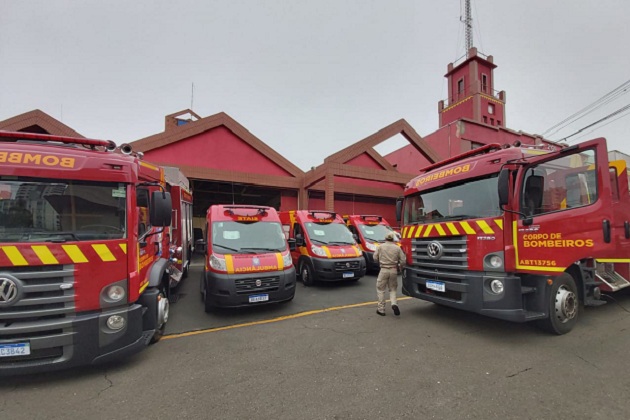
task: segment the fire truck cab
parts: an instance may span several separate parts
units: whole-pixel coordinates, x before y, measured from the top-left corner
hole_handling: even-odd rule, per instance
[[[318,280],[324,281],[358,280],[366,274],[365,260],[352,234],[344,222],[342,217],[334,212],[315,210],[295,210],[279,212],[285,235],[296,242],[296,249],[291,251],[294,264],[304,285],[309,286]]]
[[[287,241],[283,233],[279,218],[275,209],[271,207],[242,205],[213,205],[207,210],[205,268],[201,281],[201,292],[206,312],[210,312],[216,307],[242,307],[289,301],[294,298],[296,274]]]
[[[379,215],[349,215],[343,217],[347,225],[351,232],[355,237],[360,245],[366,264],[367,271],[375,271],[379,270],[379,262],[374,260],[374,253],[379,245],[385,242],[386,235],[391,232],[395,233],[393,229],[386,219]]]
[[[162,337],[169,313],[168,290],[170,267],[168,255],[168,227],[171,222],[171,198],[165,190],[163,169],[144,161],[126,145],[117,146],[110,141],[0,131],[0,375],[33,373],[106,361],[137,352]]]
[[[605,139],[600,138],[569,147],[543,150],[491,144],[426,168],[423,174],[410,181],[405,188],[403,199],[397,203],[397,214],[402,216],[402,243],[407,255],[407,263],[403,273],[403,293],[421,299],[497,318],[519,322],[535,321],[543,328],[558,335],[569,332],[577,321],[581,305],[597,306],[605,303],[603,295],[630,286],[630,203],[627,168],[624,161],[609,161]]]

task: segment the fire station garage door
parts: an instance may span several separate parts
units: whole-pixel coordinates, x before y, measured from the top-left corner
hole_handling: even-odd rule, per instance
[[[191,184],[193,193],[193,217],[205,217],[208,208],[214,204],[240,204],[270,206],[279,209],[281,202],[281,189],[277,188],[262,187],[249,184],[217,182],[200,180],[191,180]]]

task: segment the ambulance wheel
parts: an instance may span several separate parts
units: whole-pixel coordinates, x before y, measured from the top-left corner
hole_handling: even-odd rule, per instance
[[[157,297],[156,325],[156,330],[150,342],[152,344],[157,343],[163,337],[166,325],[168,321],[169,316],[170,306],[169,300],[167,296],[163,287],[162,287]]]
[[[300,266],[300,276],[304,286],[312,286],[314,283],[313,270],[310,265],[310,264],[306,262],[302,262]]]
[[[552,285],[549,297],[548,306],[549,318],[537,321],[539,327],[544,330],[559,335],[565,334],[571,331],[577,322],[580,304],[579,297],[575,281],[572,276],[567,273],[563,273],[555,279]]]

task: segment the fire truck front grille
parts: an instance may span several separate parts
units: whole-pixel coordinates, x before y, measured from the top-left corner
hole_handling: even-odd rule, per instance
[[[468,269],[467,256],[467,242],[465,236],[453,236],[451,237],[429,238],[417,238],[412,240],[412,252],[413,266],[418,270],[418,274],[426,276],[430,279],[438,279],[453,280],[462,279]],[[433,251],[442,254],[437,258],[432,258],[429,252],[429,245],[432,245]]]
[[[0,268],[0,277],[5,273],[7,278],[13,278],[18,280],[19,300],[10,307],[0,307],[0,342],[30,342],[31,355],[25,356],[0,358],[0,365],[22,363],[26,364],[39,363],[45,360],[53,360],[63,356],[64,347],[72,345],[73,338],[72,323],[75,311],[74,300],[74,269],[72,265],[51,265],[47,266],[10,268]]]
[[[255,277],[239,279],[235,281],[236,290],[237,294],[248,294],[252,292],[265,292],[276,291],[279,289],[280,279],[277,275],[273,277]]]
[[[352,270],[356,270],[360,268],[360,263],[357,259],[352,261],[337,261],[334,263],[335,271],[339,272],[343,271]]]

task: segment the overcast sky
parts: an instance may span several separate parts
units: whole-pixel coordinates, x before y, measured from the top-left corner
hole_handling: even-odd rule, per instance
[[[325,157],[404,117],[422,136],[438,129],[437,102],[447,97],[446,66],[465,55],[462,0],[209,0],[205,1],[119,0],[0,0],[0,121],[37,108],[89,137],[128,142],[164,131],[164,116],[190,107],[202,117],[224,111],[304,171],[323,162]],[[506,124],[510,128],[538,135],[630,80],[630,57],[628,53],[630,0],[473,0],[474,45],[483,53],[495,57],[495,89],[507,91]],[[609,138],[609,148],[630,153],[630,110],[569,139],[575,142],[601,136]],[[624,94],[549,138],[556,141],[630,104],[630,95]],[[376,150],[383,153],[403,144],[396,138]]]

